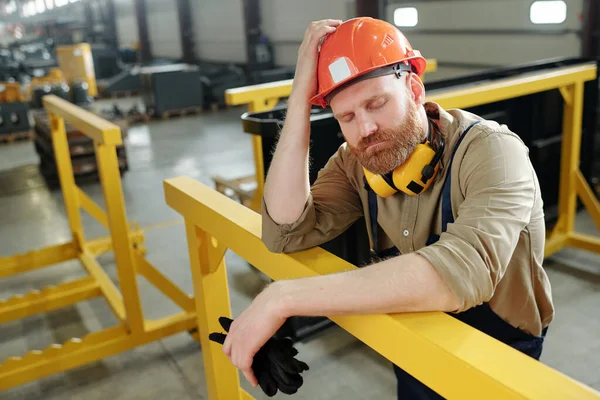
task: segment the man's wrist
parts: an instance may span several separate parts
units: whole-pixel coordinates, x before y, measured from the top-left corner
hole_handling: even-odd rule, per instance
[[[288,98],[288,109],[303,109],[310,110],[311,107],[310,102],[311,96],[306,90],[298,89],[295,90],[293,89]]]
[[[273,312],[280,318],[286,319],[294,316],[294,301],[290,285],[295,281],[289,280],[282,280],[280,281],[276,281],[269,285],[268,290],[271,290]]]

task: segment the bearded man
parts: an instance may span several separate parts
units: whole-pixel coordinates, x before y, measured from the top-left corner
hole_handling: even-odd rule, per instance
[[[361,216],[365,216],[375,262],[353,271],[302,279],[278,281],[268,286],[232,324],[222,350],[254,386],[258,384],[251,367],[254,355],[290,316],[323,316],[436,311],[446,313],[539,360],[543,340],[554,313],[550,285],[542,265],[545,242],[545,224],[539,184],[523,141],[506,126],[459,109],[445,110],[437,104],[425,101],[425,90],[421,78],[427,62],[397,28],[387,22],[369,18],[358,18],[347,21],[325,20],[310,23],[301,45],[286,118],[266,179],[262,210],[264,243],[272,252],[293,252],[319,245],[341,234]],[[310,110],[312,105],[330,106],[346,141],[322,168],[314,185],[309,185]],[[441,397],[395,365],[399,398],[436,399]]]

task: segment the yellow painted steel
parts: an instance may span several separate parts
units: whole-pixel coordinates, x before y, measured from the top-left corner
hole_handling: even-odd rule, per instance
[[[102,143],[106,145],[118,145],[122,144],[122,138],[119,126],[110,122],[91,112],[87,112],[79,107],[60,98],[61,97],[46,95],[43,99],[44,106],[47,111],[58,115],[67,122],[83,132],[97,143]],[[51,129],[56,129],[52,124]]]
[[[208,332],[222,330],[217,319],[222,316],[231,317],[231,313],[224,256],[226,248],[220,246],[205,232],[199,229],[186,218],[186,231],[188,247],[194,290],[194,295],[197,314],[197,322],[204,363],[204,372],[206,376],[208,395],[209,399],[240,399],[240,384],[238,372],[223,354],[222,347],[208,339]]]
[[[0,81],[0,103],[9,102],[23,102],[27,100],[22,91],[20,83]]]
[[[163,274],[138,253],[134,253],[138,273],[146,278],[149,282],[153,284],[176,304],[186,311],[191,312],[195,311],[194,298],[186,294]]]
[[[71,84],[76,81],[84,81],[88,83],[88,92],[90,96],[96,97],[98,94],[92,52],[90,44],[86,43],[79,43],[74,45],[64,46],[58,46],[56,49],[57,58],[59,65],[61,71],[68,83]]]
[[[80,279],[54,286],[49,286],[41,290],[35,290],[28,293],[23,296],[15,296],[5,300],[0,300],[0,324],[18,319],[25,318],[32,315],[57,309],[101,295],[101,292],[97,282],[88,276]]]
[[[128,234],[129,228],[126,217],[116,150],[114,146],[96,142],[95,146],[99,175],[105,198],[108,219],[116,261],[118,277],[124,301],[129,327],[134,335],[140,334],[143,329],[143,319],[136,276],[135,263],[132,248],[131,240]]]
[[[126,320],[127,316],[126,317],[125,307],[122,296],[118,288],[93,256],[88,251],[84,251],[79,257],[80,260],[83,266],[89,274],[97,282],[104,297],[118,319],[122,321]]]
[[[127,221],[115,146],[123,142],[117,126],[56,96],[44,96],[44,104],[50,115],[53,144],[62,192],[72,237],[70,242],[0,259],[0,278],[45,267],[77,258],[88,273],[87,277],[0,301],[0,323],[9,321],[56,309],[98,296],[103,296],[117,317],[119,325],[79,338],[74,338],[61,345],[55,344],[43,350],[34,350],[21,357],[11,357],[0,364],[0,391],[43,377],[88,363],[186,330],[197,340],[195,300],[180,289],[144,258],[145,251],[143,231],[136,224]],[[75,184],[65,128],[65,120],[94,140],[100,179],[106,207],[106,212]],[[161,292],[184,310],[158,320],[144,320],[137,280],[138,272]],[[80,212],[82,208],[108,230],[111,236],[92,240],[85,240]],[[110,249],[114,251],[118,283],[118,287],[95,258]]]
[[[167,317],[162,320],[148,322],[149,328],[145,330],[144,334],[136,337],[132,336],[123,325],[114,326],[100,331],[91,333],[81,338],[74,338],[61,345],[55,344],[50,346],[42,351],[31,351],[23,357],[11,357],[0,365],[0,391],[60,372],[81,366],[149,343],[174,334],[191,330],[195,327],[195,314],[181,313],[172,317]]]
[[[22,254],[14,255],[10,257],[4,257],[0,258],[0,278],[27,272],[37,269],[67,261],[77,257],[77,246],[72,242],[68,243],[52,246],[39,250],[35,250]]]
[[[106,228],[109,228],[108,221],[106,214],[102,208],[98,205],[84,192],[78,187],[76,189],[79,203],[83,209],[89,213],[99,223]]]
[[[64,120],[51,112],[50,115],[52,140],[61,189],[62,189],[66,212],[74,242],[80,251],[85,241],[79,208],[79,204],[74,177]]]
[[[280,99],[288,97],[291,93],[293,83],[293,79],[289,79],[280,81],[229,89],[225,90],[225,100],[228,105],[247,105],[248,112],[260,112],[269,110],[275,107],[278,103]],[[264,166],[262,142],[261,136],[252,134],[252,147],[254,156],[256,188],[250,202],[250,208],[260,213],[262,195],[264,191]],[[437,70],[437,59],[428,59],[425,73],[433,72]],[[236,184],[234,179],[228,183],[223,181],[222,186],[229,186],[233,188]],[[219,176],[213,179],[218,179],[224,181]]]
[[[579,169],[582,127],[584,83],[595,79],[597,74],[597,65],[591,62],[583,65],[561,68],[551,72],[530,74],[493,83],[458,89],[437,92],[427,96],[427,100],[439,103],[443,108],[466,108],[555,89],[559,89],[564,101],[561,158],[559,185],[558,221],[548,238],[545,249],[545,257],[548,257],[567,246],[600,253],[600,240],[594,236],[578,234],[574,230],[577,198],[578,196],[600,231],[600,203]]]
[[[540,73],[540,72],[523,75],[515,78],[507,78],[494,82],[470,86],[460,89],[437,90],[426,95],[426,101],[438,102],[443,108],[466,108],[518,97],[573,85],[577,82],[584,82],[595,79],[597,71],[594,63],[577,66],[558,68],[550,72]]]
[[[112,241],[110,237],[101,237],[103,238],[94,239],[86,242],[87,250],[96,256],[112,250]],[[142,230],[138,228],[132,228],[129,234],[132,240],[133,247],[136,249],[139,254],[145,254],[144,239],[144,234]]]
[[[399,366],[448,399],[600,399],[600,393],[547,366],[444,313],[415,313],[330,317],[333,321],[386,358]],[[253,398],[239,389],[239,376],[218,344],[210,343],[207,339],[209,332],[221,330],[217,320],[219,316],[231,316],[224,258],[225,250],[229,249],[275,280],[316,276],[352,270],[355,266],[318,247],[292,254],[271,253],[261,241],[261,218],[259,214],[201,183],[187,177],[178,177],[164,181],[166,203],[184,217],[194,286],[199,331],[202,344],[205,370],[210,399],[248,399]],[[309,383],[311,378],[307,375],[304,382]]]

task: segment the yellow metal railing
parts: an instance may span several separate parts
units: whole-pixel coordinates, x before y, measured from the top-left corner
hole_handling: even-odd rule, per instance
[[[441,91],[427,97],[427,100],[439,103],[443,108],[466,108],[536,93],[558,89],[564,99],[561,162],[559,182],[558,220],[546,243],[545,257],[552,255],[566,246],[570,246],[600,253],[600,238],[589,235],[582,235],[574,231],[575,218],[578,196],[600,231],[600,203],[579,170],[582,129],[584,86],[585,82],[595,80],[597,73],[597,65],[592,63],[562,68],[550,72],[533,74],[516,78],[505,79],[495,83],[485,84],[464,89]]]
[[[22,357],[13,357],[0,364],[0,391],[8,388],[110,356],[182,331],[196,330],[196,319],[194,299],[182,291],[145,259],[144,236],[141,230],[127,221],[116,150],[116,146],[123,142],[119,127],[56,96],[48,95],[43,98],[44,105],[49,114],[52,140],[59,177],[73,241],[18,255],[0,258],[0,278],[25,272],[78,258],[90,276],[0,301],[0,323],[6,322],[53,310],[95,297],[103,296],[120,322],[115,326],[78,338],[74,338],[61,345],[55,344],[41,351],[34,350]],[[106,212],[81,190],[75,183],[65,127],[66,121],[94,141],[98,169],[106,207]],[[136,277],[142,275],[161,292],[182,308],[182,312],[156,320],[144,319]],[[111,233],[109,237],[92,240],[85,239],[80,210],[84,209]],[[96,260],[97,255],[114,249],[120,291]]]
[[[333,321],[386,358],[402,368],[448,399],[600,399],[600,393],[527,356],[444,313],[432,312],[428,313],[382,314],[378,315],[331,317]],[[229,249],[275,280],[308,277],[348,271],[357,267],[318,247],[292,254],[271,253],[261,241],[261,217],[255,212],[220,193],[190,178],[179,177],[167,180],[164,185],[167,204],[183,216],[185,222],[200,336],[209,399],[253,399],[240,385],[239,374],[224,354],[220,345],[208,340],[209,332],[222,331],[217,319],[221,316],[231,316],[225,258],[225,251]],[[305,377],[305,384],[310,385],[310,377]]]
[[[260,112],[269,110],[275,107],[281,99],[289,97],[292,89],[293,79],[229,89],[225,90],[225,100],[228,105],[247,105],[248,112]],[[264,190],[264,163],[263,156],[262,139],[260,135],[252,134],[252,145],[254,157],[255,169],[254,181],[256,185],[256,189],[251,192],[241,189],[240,184],[249,184],[249,177],[243,177],[240,179],[226,180],[219,176],[213,178],[218,189],[224,191],[227,187],[237,193],[241,198],[242,202],[247,203],[249,207],[258,212],[260,211],[261,198]],[[427,59],[426,74],[437,70],[437,59]]]

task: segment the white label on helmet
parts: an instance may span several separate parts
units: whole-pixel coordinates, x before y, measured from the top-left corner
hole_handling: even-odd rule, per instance
[[[333,80],[336,84],[351,76],[351,72],[349,67],[345,58],[341,57],[329,65],[329,69],[331,76]]]

